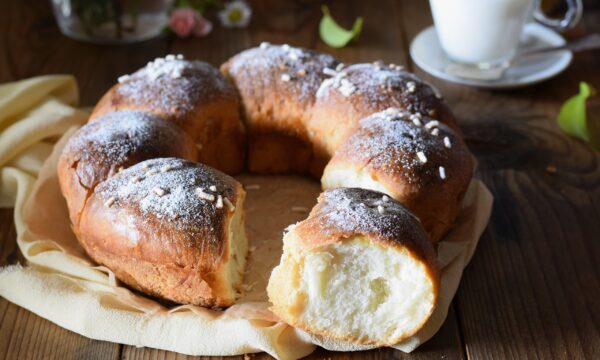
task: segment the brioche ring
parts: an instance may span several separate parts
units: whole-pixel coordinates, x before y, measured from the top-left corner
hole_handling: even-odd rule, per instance
[[[275,313],[287,322],[313,333],[362,344],[391,345],[415,333],[429,319],[438,298],[439,278],[433,246],[453,225],[472,174],[473,163],[451,112],[435,88],[397,66],[380,63],[347,65],[331,56],[304,49],[264,43],[232,57],[217,70],[209,64],[172,55],[152,61],[145,68],[124,77],[99,101],[88,123],[70,139],[58,162],[59,180],[77,239],[93,260],[110,268],[122,282],[147,294],[178,303],[220,308],[233,304],[240,289],[248,246],[244,230],[244,191],[240,183],[230,176],[246,169],[256,173],[296,173],[322,177],[324,191],[307,219],[291,227],[284,239],[284,253],[269,282],[268,293]]]

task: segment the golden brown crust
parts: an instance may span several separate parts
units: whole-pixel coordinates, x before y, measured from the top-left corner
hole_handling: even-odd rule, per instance
[[[229,225],[234,212],[224,203],[219,207],[216,197],[220,196],[235,205],[244,195],[242,187],[235,179],[202,165],[173,158],[147,160],[116,174],[97,186],[82,212],[77,236],[82,245],[92,258],[114,270],[119,278],[132,287],[175,302],[215,307],[230,306],[234,300],[222,278],[222,272],[229,257]],[[198,196],[198,188],[208,195],[214,195],[215,201]]]
[[[232,85],[210,64],[198,61],[188,61],[181,59],[156,59],[147,66],[131,75],[120,79],[120,83],[114,86],[105,94],[96,106],[91,117],[91,121],[108,112],[124,109],[146,111],[176,124],[193,139],[200,149],[199,161],[223,171],[234,174],[243,171],[245,160],[245,132],[239,113],[240,104],[238,95]]]
[[[149,113],[125,110],[109,113],[101,117],[96,122],[88,123],[70,138],[60,157],[57,170],[62,192],[68,202],[71,220],[77,226],[80,213],[86,201],[98,184],[122,170],[144,160],[160,157],[178,157],[190,160],[197,160],[197,151],[192,140],[179,128]]]
[[[94,246],[83,245],[87,253],[98,263],[105,265],[112,270],[118,279],[132,288],[149,295],[182,304],[191,304],[210,307],[222,307],[230,305],[232,301],[226,296],[220,296],[202,276],[198,276],[198,271],[193,267],[187,267],[164,263],[155,263],[134,257],[112,254]]]
[[[244,116],[249,133],[248,169],[252,172],[267,173],[307,173],[311,165],[311,147],[305,125],[309,117],[317,89],[327,77],[322,70],[326,68],[335,68],[339,62],[331,56],[300,48],[296,48],[285,45],[279,46],[266,44],[241,52],[222,65],[221,70],[236,86],[242,100]],[[298,155],[293,157],[293,167],[283,154]]]
[[[248,171],[263,174],[278,174],[282,173],[291,174],[305,174],[311,171],[312,147],[308,142],[302,140],[297,137],[277,132],[268,132],[254,131],[249,134],[248,165]]]
[[[359,127],[337,150],[325,169],[324,180],[331,172],[345,168],[356,174],[366,172],[370,178],[386,188],[388,194],[403,204],[419,218],[433,242],[439,241],[453,225],[460,211],[463,196],[472,177],[473,165],[471,156],[463,140],[448,127],[428,117],[412,115],[397,109],[389,109],[361,120]]]

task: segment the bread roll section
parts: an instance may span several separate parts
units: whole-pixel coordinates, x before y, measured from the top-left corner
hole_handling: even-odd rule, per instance
[[[321,181],[324,189],[343,187],[357,187],[384,192],[400,202],[413,212],[420,220],[433,242],[438,242],[450,229],[459,213],[463,195],[471,179],[473,166],[470,154],[464,142],[447,126],[435,119],[395,108],[390,108],[361,120],[357,129],[339,146],[324,172]]]
[[[312,141],[315,147],[315,151],[325,151],[330,157],[348,136],[353,133],[361,120],[375,113],[391,108],[397,108],[410,113],[434,118],[454,129],[459,131],[452,113],[438,91],[415,75],[406,71],[403,67],[392,64],[387,65],[380,62],[372,63],[350,64],[329,72],[329,76],[320,86],[316,94],[316,99],[311,117],[307,123],[308,132],[313,134]]]
[[[273,271],[268,288],[269,297],[273,304],[273,311],[288,323],[318,335],[365,344],[382,346],[394,344],[413,334],[427,321],[437,302],[439,277],[433,249],[419,221],[402,206],[382,193],[356,188],[340,188],[324,192],[306,220],[292,226],[284,238],[284,252],[280,263]]]
[[[158,58],[150,62],[143,68],[130,75],[125,75],[119,78],[119,82],[105,94],[96,106],[91,117],[92,121],[103,114],[118,110],[137,110],[152,114],[176,125],[190,136],[199,150],[199,161],[216,169],[232,174],[241,172],[245,166],[245,158],[246,138],[244,126],[240,119],[240,102],[235,88],[219,72],[215,67],[205,62],[185,60],[182,55],[169,55],[164,58]]]
[[[229,176],[203,165],[174,158],[159,158],[141,162],[119,173],[98,185],[83,211],[76,235],[88,254],[98,262],[111,268],[119,279],[132,287],[149,294],[178,303],[215,307],[229,306],[235,301],[237,288],[241,285],[247,247],[243,223],[243,205],[245,193],[240,184]]]
[[[124,110],[108,113],[85,125],[75,133],[66,146],[59,160],[58,173],[62,192],[67,201],[72,223],[76,227],[79,222],[79,216],[84,207],[87,200],[93,193],[96,186],[105,180],[126,168],[144,160],[160,157],[177,157],[194,161],[198,160],[198,153],[193,141],[186,133],[176,126],[166,122],[150,113],[128,110]]]
[[[238,90],[243,104],[242,113],[248,129],[249,143],[248,162],[247,167],[250,172],[265,173],[289,173],[304,174],[311,173],[318,177],[322,171],[321,161],[314,159],[313,146],[306,124],[309,120],[318,89],[328,77],[326,69],[334,69],[341,63],[332,56],[305,49],[292,47],[288,45],[273,45],[263,42],[261,46],[244,51],[236,55],[221,66],[221,70],[232,82]]]

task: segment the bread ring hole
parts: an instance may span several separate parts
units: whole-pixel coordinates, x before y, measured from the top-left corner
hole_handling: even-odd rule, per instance
[[[387,281],[383,277],[379,277],[374,279],[369,282],[369,288],[370,292],[368,310],[371,311],[375,311],[379,306],[387,301],[390,295],[390,289]]]

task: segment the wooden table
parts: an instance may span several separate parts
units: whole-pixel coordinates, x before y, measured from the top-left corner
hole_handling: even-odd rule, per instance
[[[577,91],[579,81],[585,80],[600,88],[600,52],[581,53],[562,75],[538,85],[511,91],[485,91],[447,83],[428,76],[414,66],[408,54],[410,39],[432,22],[427,2],[422,0],[392,1],[330,1],[330,9],[340,23],[348,27],[359,14],[365,18],[365,27],[359,43],[340,50],[328,49],[319,39],[320,1],[253,1],[254,16],[251,27],[243,30],[228,30],[218,26],[207,38],[188,40],[164,38],[122,47],[92,45],[71,40],[61,35],[55,24],[48,1],[34,0],[0,1],[0,83],[43,74],[73,73],[79,82],[83,105],[93,105],[121,74],[130,73],[155,57],[170,53],[177,53],[219,64],[235,53],[264,41],[289,44],[326,51],[348,62],[382,60],[404,65],[440,88],[459,118],[469,146],[480,162],[477,174],[495,195],[492,219],[465,274],[445,324],[434,338],[410,355],[388,349],[348,354],[316,351],[310,359],[382,359],[399,358],[432,359],[477,358],[600,359],[600,154],[561,132],[555,121],[561,102]],[[70,332],[0,298],[0,358],[16,359],[37,358],[78,359],[179,359],[187,356],[164,351],[91,340]],[[0,210],[0,258],[3,263],[15,261],[15,230],[12,224],[12,209]],[[600,29],[600,2],[588,1],[583,23],[567,34],[570,39]],[[251,358],[269,358],[264,353]],[[548,166],[556,167],[556,172],[548,171]]]

